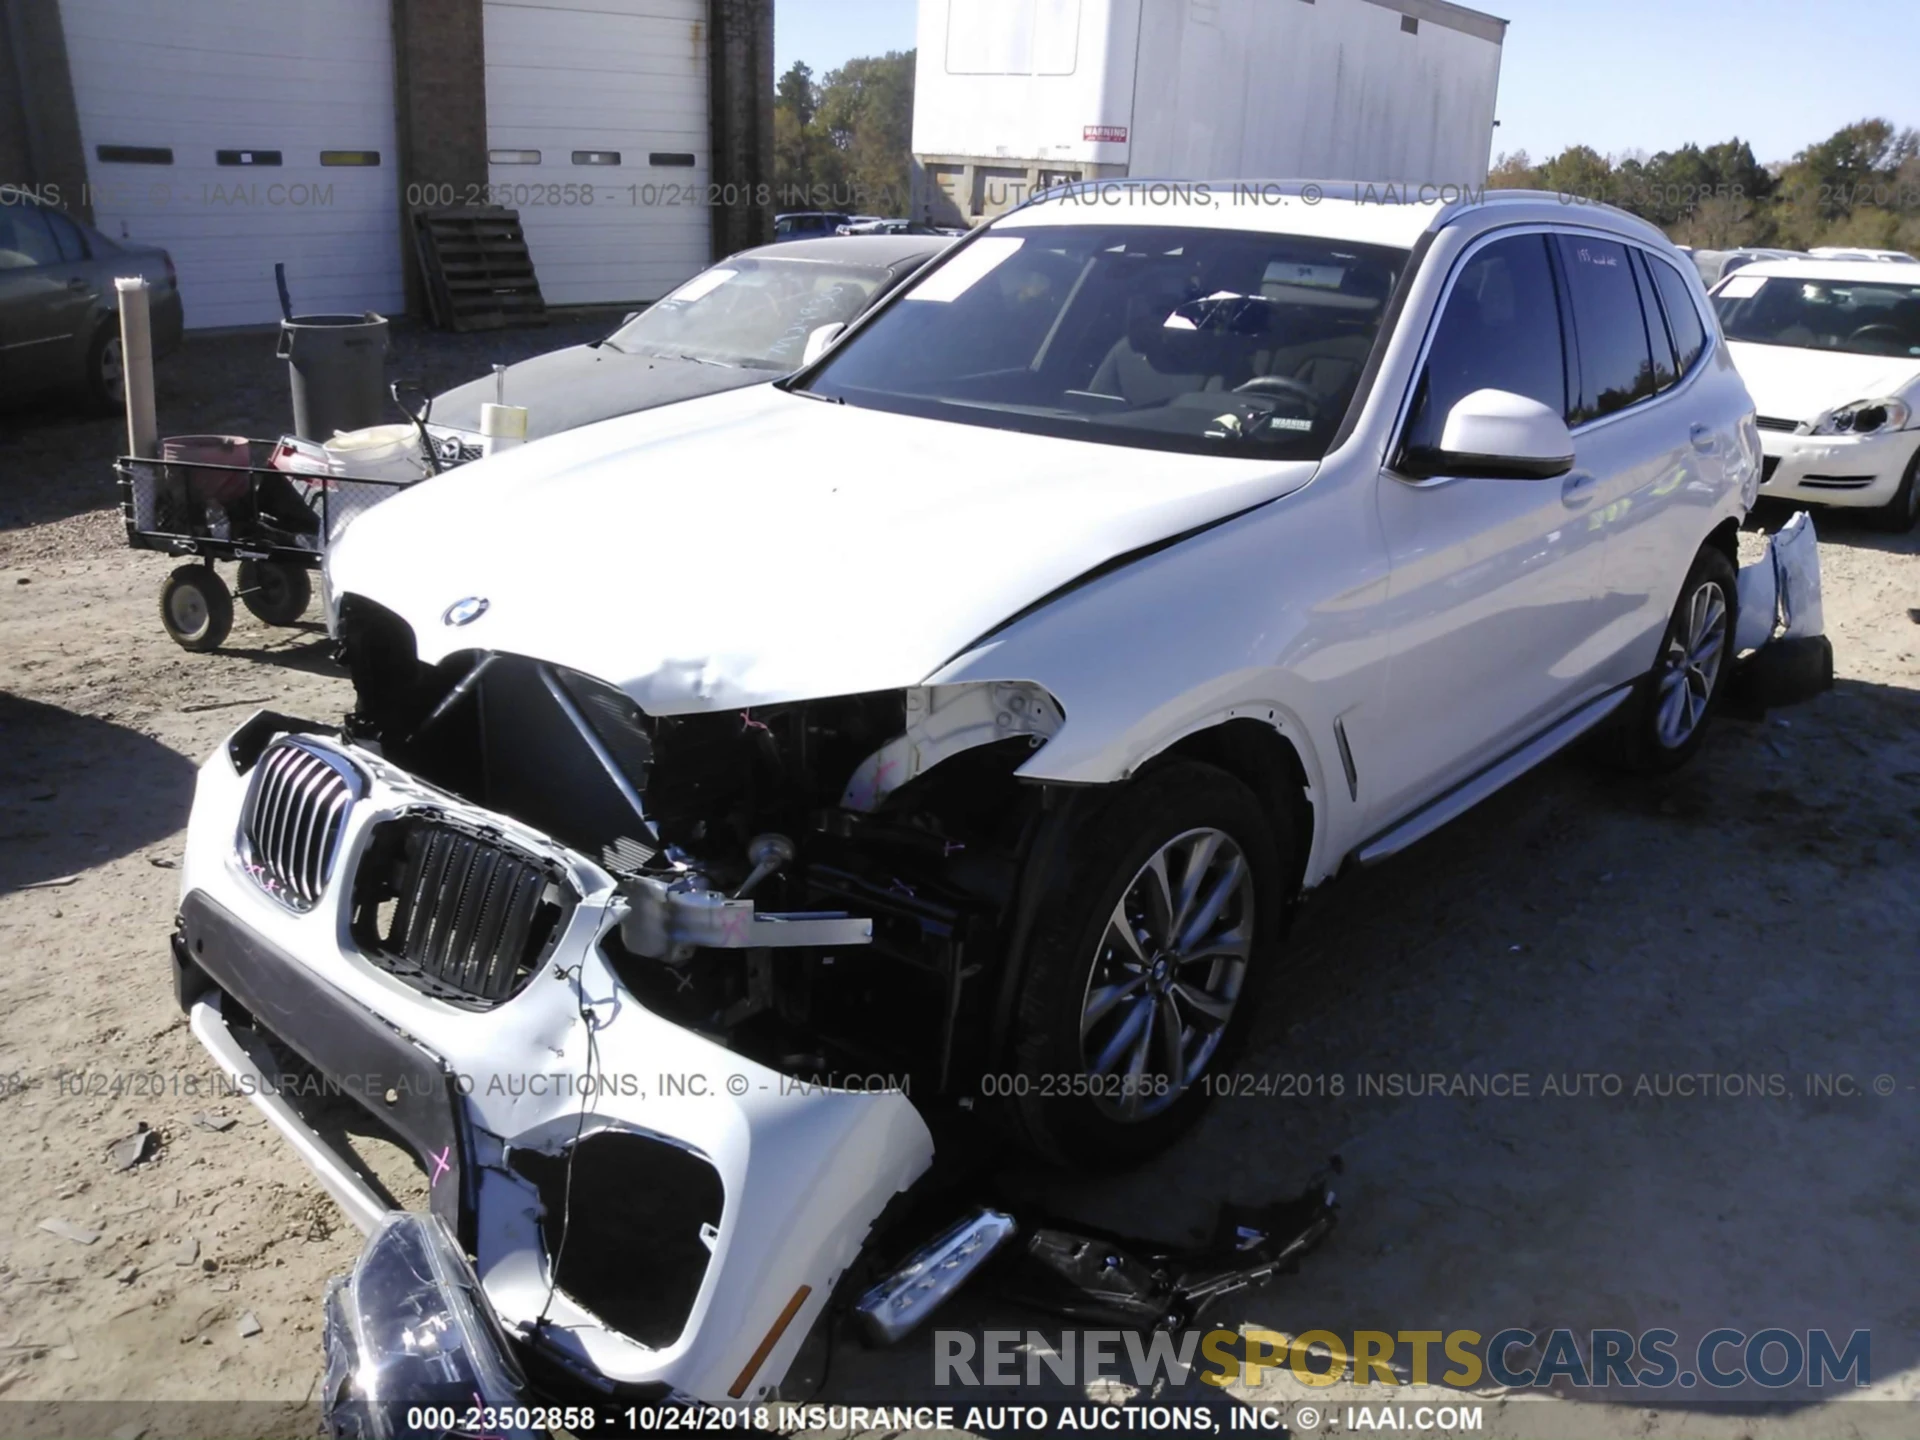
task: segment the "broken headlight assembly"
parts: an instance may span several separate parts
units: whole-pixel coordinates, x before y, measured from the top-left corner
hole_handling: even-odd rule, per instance
[[[428,1213],[391,1212],[367,1242],[351,1274],[331,1280],[325,1296],[323,1409],[329,1433],[344,1440],[379,1440],[473,1433],[468,1417],[483,1415],[484,1432],[508,1440],[530,1440],[537,1432],[502,1425],[526,1406],[527,1384],[471,1267],[442,1222]]]
[[[1906,429],[1912,419],[1912,409],[1906,402],[1895,398],[1879,398],[1858,400],[1826,411],[1804,426],[1801,433],[1819,436],[1861,436],[1893,432]]]

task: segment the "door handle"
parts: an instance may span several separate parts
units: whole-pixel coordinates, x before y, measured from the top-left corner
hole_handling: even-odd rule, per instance
[[[1710,454],[1718,449],[1718,439],[1712,428],[1704,424],[1696,423],[1690,427],[1690,441],[1696,451]]]
[[[1585,472],[1574,472],[1564,478],[1561,491],[1563,504],[1571,508],[1577,508],[1590,502],[1597,493],[1597,480],[1593,474]]]
[[[78,292],[86,292],[90,290],[90,282],[83,277],[73,277],[67,281],[66,288],[71,291]]]

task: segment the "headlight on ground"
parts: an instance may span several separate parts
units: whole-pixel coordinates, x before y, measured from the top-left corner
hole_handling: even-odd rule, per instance
[[[524,1380],[473,1271],[441,1221],[429,1214],[395,1211],[372,1234],[350,1275],[331,1280],[325,1296],[325,1375],[323,1405],[330,1434],[362,1440],[463,1434],[462,1418],[479,1410],[486,1434],[514,1440],[535,1434],[506,1424],[527,1395]]]
[[[1856,401],[1827,411],[1812,422],[1805,433],[1816,435],[1864,435],[1906,429],[1912,418],[1911,407],[1901,399],[1881,398]]]

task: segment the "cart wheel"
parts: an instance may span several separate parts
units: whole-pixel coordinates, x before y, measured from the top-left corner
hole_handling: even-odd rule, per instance
[[[159,605],[161,622],[168,635],[184,649],[195,652],[214,651],[230,633],[233,616],[232,595],[225,583],[209,564],[190,563],[176,568],[163,584]]]
[[[311,600],[312,588],[307,572],[300,567],[275,561],[241,561],[238,574],[238,595],[244,605],[256,618],[271,626],[292,626],[305,614]]]

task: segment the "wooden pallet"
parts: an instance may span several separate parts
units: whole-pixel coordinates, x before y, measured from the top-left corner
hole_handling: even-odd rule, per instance
[[[414,240],[435,326],[456,331],[472,331],[547,324],[546,307],[516,210],[489,208],[419,210],[414,213]]]

